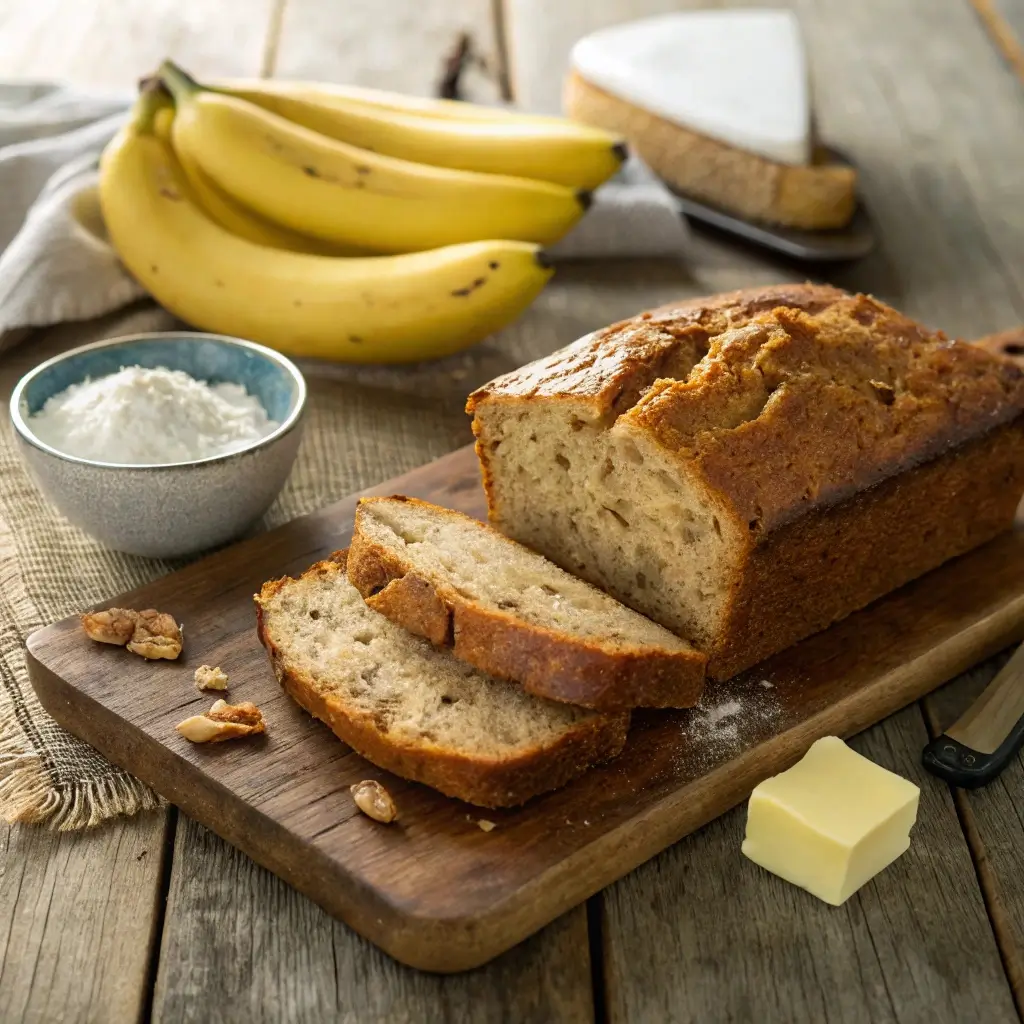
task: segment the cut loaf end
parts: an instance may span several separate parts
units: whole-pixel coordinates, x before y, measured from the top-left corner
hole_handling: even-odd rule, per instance
[[[608,428],[585,403],[567,399],[526,405],[494,401],[478,407],[477,429],[489,449],[491,524],[529,547],[544,552],[571,573],[605,589],[705,651],[712,647],[726,613],[734,552],[746,542],[729,518],[720,514],[700,483],[690,478],[683,467],[644,436],[621,423]]]
[[[495,530],[467,516],[414,499],[395,497],[366,499],[359,503],[348,565],[349,578],[371,606],[405,628],[438,644],[451,646],[456,656],[491,674],[521,683],[529,693],[607,711],[636,707],[690,707],[698,701],[703,684],[705,658],[691,644]]]
[[[625,741],[629,714],[606,715],[531,696],[520,687],[489,676],[400,628],[367,606],[346,577],[345,552],[313,566],[298,579],[286,578],[265,584],[256,599],[259,635],[282,686],[302,707],[327,724],[338,737],[376,765],[464,801],[486,807],[516,806],[538,794],[559,788],[591,766],[618,755]]]
[[[1009,528],[1024,486],[1024,373],[1009,360],[927,329],[872,298],[818,285],[782,285],[687,301],[615,324],[481,388],[469,399],[492,525],[686,638],[708,655],[708,678],[727,679]]]

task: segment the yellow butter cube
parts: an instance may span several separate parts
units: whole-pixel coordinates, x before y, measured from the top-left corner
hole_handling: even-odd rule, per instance
[[[802,759],[790,769],[757,785],[749,800],[746,836],[741,851],[752,861],[831,904],[840,905],[872,877],[895,860],[910,846],[909,832],[916,820],[920,788],[860,755],[836,737],[824,737],[813,744]]]

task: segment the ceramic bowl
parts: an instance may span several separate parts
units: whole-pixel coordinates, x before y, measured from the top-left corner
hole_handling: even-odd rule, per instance
[[[258,520],[274,500],[290,473],[299,445],[307,388],[301,373],[290,360],[263,346],[224,336],[181,332],[138,335],[102,341],[66,352],[41,364],[20,380],[12,395],[10,410],[20,454],[44,494],[66,518],[111,548],[152,558],[191,555],[239,537]],[[50,397],[87,378],[98,378],[132,365],[185,371],[200,381],[239,383],[263,405],[269,417],[280,424],[271,434],[233,453],[193,461],[152,465],[127,465],[95,461],[65,454],[34,436],[30,418]]]

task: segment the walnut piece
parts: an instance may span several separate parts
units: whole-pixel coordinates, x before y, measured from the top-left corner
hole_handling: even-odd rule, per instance
[[[262,714],[256,706],[248,702],[231,705],[222,700],[217,700],[206,714],[191,717],[176,725],[177,732],[193,743],[217,742],[239,737],[265,733],[265,724]]]
[[[128,650],[147,659],[176,659],[182,650],[182,636],[181,631],[173,616],[150,609],[137,612],[137,617],[133,634],[127,645]]]
[[[364,780],[351,786],[350,790],[354,801],[359,810],[374,820],[383,823],[390,823],[398,817],[397,809],[392,798],[386,789],[378,782],[374,780]]]
[[[138,613],[129,609],[111,608],[104,611],[81,614],[81,623],[87,635],[93,640],[98,642],[123,646],[131,639],[135,629]]]
[[[194,672],[194,680],[196,688],[200,690],[226,690],[228,685],[228,677],[220,667],[212,667],[208,665],[202,665]]]

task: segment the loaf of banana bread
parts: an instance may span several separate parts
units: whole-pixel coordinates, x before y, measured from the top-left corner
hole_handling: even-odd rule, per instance
[[[789,285],[738,292],[664,307],[608,327],[479,389],[468,400],[493,525],[695,643],[709,656],[708,675],[727,678],[1010,527],[1024,487],[1024,372],[1009,359],[929,330],[873,298],[815,285]]]

